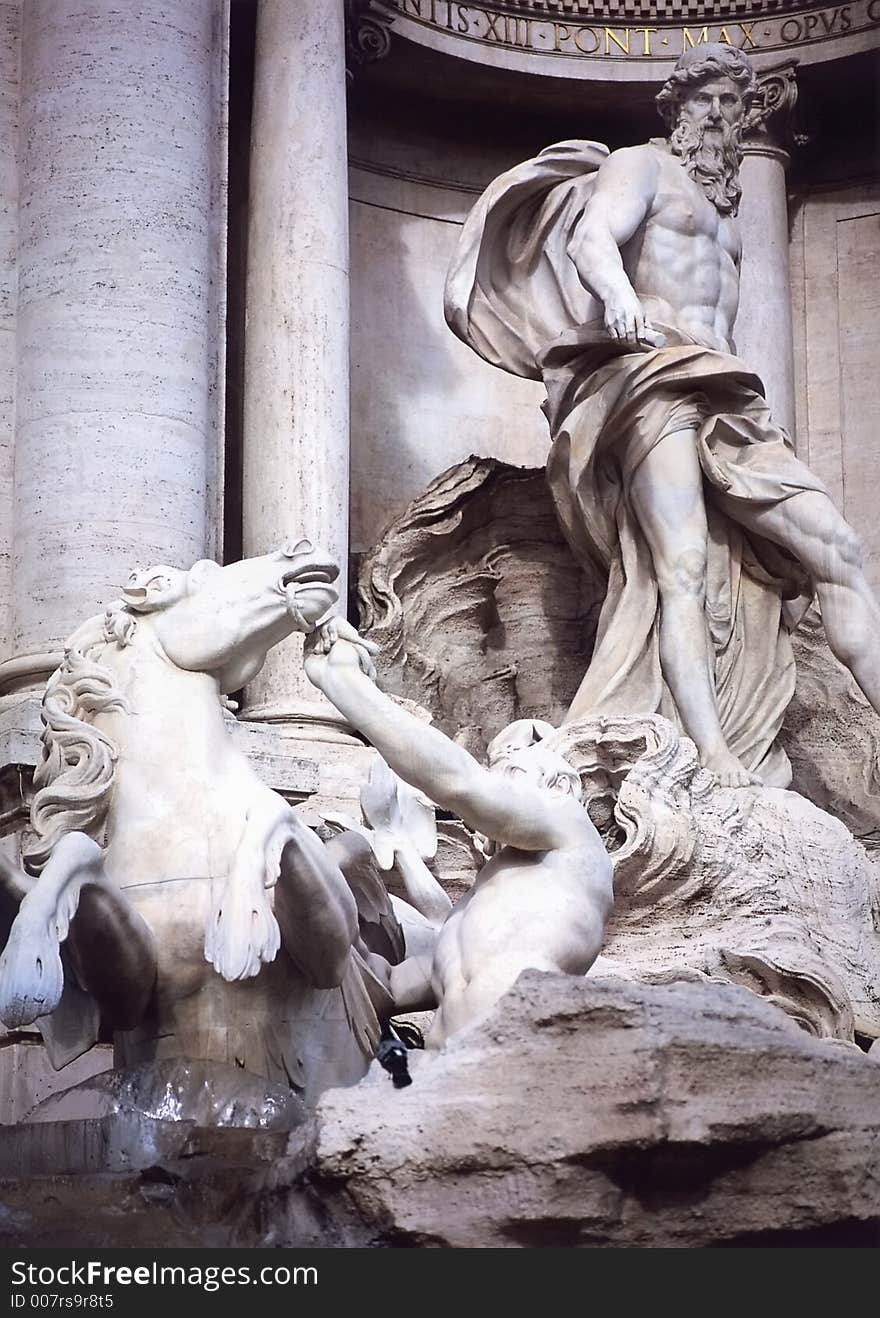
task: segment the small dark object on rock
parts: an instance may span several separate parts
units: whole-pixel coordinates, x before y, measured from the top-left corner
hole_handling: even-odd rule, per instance
[[[406,1046],[394,1037],[381,1040],[376,1054],[381,1066],[391,1074],[394,1087],[399,1088],[406,1087],[412,1083],[412,1078],[409,1073]]]

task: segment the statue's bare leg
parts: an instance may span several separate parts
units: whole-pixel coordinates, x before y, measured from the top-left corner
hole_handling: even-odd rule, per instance
[[[660,597],[659,640],[661,667],[686,731],[696,744],[703,765],[715,773],[724,786],[742,786],[758,781],[729,749],[723,735],[715,695],[714,658],[709,641],[705,612],[708,535],[702,476],[693,429],[666,435],[644,459],[634,474],[628,491],[630,504],[651,552]]]
[[[726,496],[719,504],[732,519],[789,551],[811,576],[819,601],[829,646],[837,658],[848,668],[873,708],[880,714],[880,607],[863,574],[861,543],[825,493],[807,489],[773,505],[748,504]]]

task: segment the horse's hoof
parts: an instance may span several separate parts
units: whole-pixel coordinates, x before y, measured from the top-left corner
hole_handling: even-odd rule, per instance
[[[231,982],[254,977],[259,973],[261,966],[274,960],[280,948],[280,929],[263,888],[259,892],[245,891],[231,880],[227,885],[220,904],[214,911],[206,929],[205,944],[205,958],[223,978]]]
[[[45,929],[39,930],[20,928],[16,921],[0,961],[0,1019],[7,1028],[17,1029],[31,1024],[40,1017],[50,1014],[59,1005],[64,985],[64,974],[59,944]]]

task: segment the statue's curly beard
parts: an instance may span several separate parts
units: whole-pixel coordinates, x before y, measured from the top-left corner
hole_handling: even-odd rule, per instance
[[[714,132],[707,132],[708,125],[696,123],[683,112],[669,139],[669,146],[673,154],[679,157],[688,174],[699,184],[720,213],[736,215],[742,192],[739,182],[739,169],[743,156],[740,127],[722,122]]]

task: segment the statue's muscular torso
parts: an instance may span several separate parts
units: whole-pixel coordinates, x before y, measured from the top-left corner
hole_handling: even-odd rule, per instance
[[[663,147],[650,144],[635,150],[652,152],[659,161],[656,190],[645,222],[621,251],[625,269],[650,321],[671,326],[711,348],[733,350],[732,333],[739,299],[739,264],[741,248],[738,226],[732,217],[722,215],[674,155]]]
[[[613,152],[597,173],[591,197],[567,247],[583,282],[604,305],[606,326],[614,336],[636,339],[639,316],[650,325],[671,327],[709,348],[733,351],[732,330],[738,307],[740,239],[735,219],[721,214],[665,144],[650,143]]]

